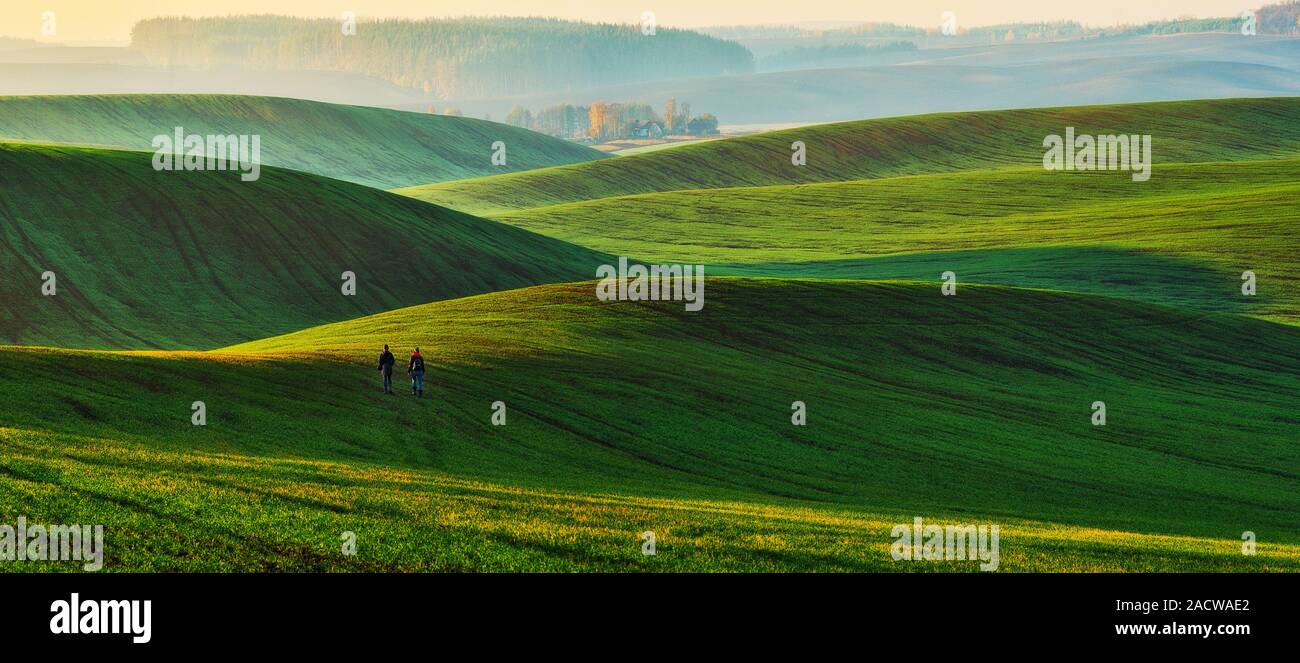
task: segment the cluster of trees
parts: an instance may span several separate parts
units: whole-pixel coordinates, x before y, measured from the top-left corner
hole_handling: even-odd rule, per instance
[[[1239,14],[1209,19],[1185,18],[1150,22],[1145,24],[1104,27],[1089,27],[1074,21],[1030,22],[971,27],[957,25],[960,40],[987,43],[1014,41],[1109,36],[1211,32],[1240,32],[1243,18]],[[937,19],[933,25],[921,27],[884,23],[868,23],[823,29],[816,29],[791,26],[724,26],[704,28],[700,31],[717,37],[746,43],[758,53],[763,42],[788,45],[800,41],[813,41],[830,46],[862,43],[879,45],[888,40],[922,40],[935,37],[941,28]],[[1261,7],[1256,13],[1258,34],[1300,35],[1300,0],[1286,1]],[[806,48],[807,52],[786,51],[764,56],[763,68],[780,68],[779,58],[814,58],[832,53],[817,53],[815,48]]]
[[[440,112],[435,104],[430,104],[426,106],[426,113],[436,115],[440,114],[447,116],[463,116],[463,112],[459,108],[452,106],[445,106]]]
[[[768,70],[808,68],[809,63],[788,64],[780,61],[785,58],[799,59],[822,57],[835,58],[837,53],[816,51],[820,47],[833,48],[849,45],[884,49],[880,51],[837,54],[865,59],[910,44],[914,47],[931,47],[939,43],[950,45],[957,43],[995,43],[1007,41],[1050,39],[1088,36],[1092,31],[1079,23],[1070,21],[1019,23],[987,26],[967,27],[958,22],[956,36],[941,35],[942,23],[937,15],[935,22],[926,27],[909,26],[887,23],[870,23],[818,29],[767,26],[706,28],[701,30],[716,37],[739,40],[761,56],[763,68]],[[847,66],[836,61],[833,66]],[[799,51],[800,46],[811,52]]]
[[[0,36],[0,51],[22,49],[38,47],[42,44],[34,40],[24,39],[2,36]]]
[[[482,18],[361,21],[350,35],[344,20],[312,19],[275,16],[237,16],[216,18],[154,18],[135,24],[131,45],[157,64],[207,67],[232,65],[271,70],[307,69],[345,71],[378,77],[399,85],[418,88],[437,100],[482,98],[686,77],[747,73],[754,71],[753,55],[740,44],[685,30],[658,28],[653,35],[644,35],[639,26],[585,23],[539,18]]]
[[[647,103],[596,102],[586,105],[561,104],[541,109],[535,113],[518,105],[514,106],[505,119],[508,124],[567,139],[590,139],[596,141],[640,137],[658,137],[675,134],[709,135],[718,133],[718,119],[708,112],[697,116],[691,114],[690,105],[685,103],[679,105],[675,99],[667,99],[662,115]]]
[[[780,39],[784,40],[835,36],[854,35],[887,38],[903,38],[924,36],[927,31],[921,28],[882,22],[863,23],[843,25],[839,27],[819,28],[810,28],[788,25],[751,25],[702,27],[699,31],[721,38],[734,40],[771,39]]]
[[[1300,0],[1293,0],[1263,7],[1257,12],[1258,29],[1261,34],[1273,34],[1300,35]]]
[[[1101,29],[1098,31],[1109,35],[1120,34],[1164,34],[1210,32],[1220,32],[1239,33],[1243,25],[1242,15],[1235,15],[1221,18],[1197,19],[1180,19],[1154,22],[1136,26],[1126,26],[1116,29]],[[1289,1],[1261,7],[1255,13],[1257,34],[1295,35],[1300,33],[1300,0]]]
[[[968,29],[958,26],[959,34],[975,41],[986,42],[1000,42],[1030,40],[1046,40],[1085,36],[1089,34],[1089,29],[1080,23],[1072,21],[1056,21],[1052,22],[1018,23],[976,27]]]

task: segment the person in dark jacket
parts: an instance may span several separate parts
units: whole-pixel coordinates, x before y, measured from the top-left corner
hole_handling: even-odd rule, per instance
[[[383,383],[384,393],[392,396],[392,374],[395,363],[395,357],[389,350],[389,346],[385,343],[383,352],[379,355],[378,368],[383,377]]]
[[[425,370],[424,362],[418,346],[416,346],[410,358],[408,365],[408,373],[411,377],[411,382],[412,394],[422,397],[423,393],[423,377]]]

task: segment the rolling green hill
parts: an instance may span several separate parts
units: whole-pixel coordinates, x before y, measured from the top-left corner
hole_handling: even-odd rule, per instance
[[[1293,406],[1300,397],[1300,329],[1238,315],[1198,315],[1111,298],[986,286],[967,286],[944,298],[935,283],[709,279],[704,311],[687,314],[679,302],[599,303],[590,282],[535,287],[413,307],[206,353],[116,353],[0,348],[3,372],[30,378],[0,385],[1,514],[24,513],[35,522],[106,522],[110,569],[738,570],[972,570],[895,563],[888,557],[889,527],[913,518],[1002,525],[1002,570],[1300,570],[1297,419]],[[382,396],[371,362],[384,341],[403,354],[418,343],[430,358],[428,399]],[[336,553],[342,531],[357,532],[361,553],[350,559]],[[659,536],[659,555],[643,558],[637,536],[648,529]],[[1255,558],[1240,555],[1240,534],[1250,529],[1263,544]],[[1109,408],[1106,426],[1090,425],[1091,403],[1100,400]],[[807,403],[807,426],[791,426],[791,402]],[[191,426],[190,404],[205,401],[207,426]],[[494,400],[508,405],[507,426],[490,425]]]
[[[1262,99],[936,115],[810,127],[539,170],[401,190],[426,201],[295,170],[267,166],[255,183],[228,172],[154,172],[149,152],[0,142],[0,345],[0,421],[0,522],[105,523],[109,570],[322,571],[974,571],[973,563],[905,564],[889,559],[890,528],[913,520],[1002,526],[1002,571],[1300,571],[1300,445],[1300,277],[1294,247],[1300,239],[1300,99]],[[1047,173],[1040,168],[1042,137],[1068,126],[1085,133],[1151,133],[1157,165],[1150,182],[1132,182],[1127,173]],[[589,277],[618,254],[646,262],[702,262],[710,274],[699,313],[678,302],[599,302]],[[403,360],[419,344],[430,366],[425,399],[381,395],[374,359],[385,342]],[[370,122],[339,167],[364,169],[372,157],[403,173],[424,148],[385,155]],[[338,138],[301,134],[292,139],[303,160]],[[808,167],[789,166],[790,141],[808,143]],[[65,570],[67,565],[0,562],[0,570]],[[1257,272],[1259,295],[1241,296],[1241,272]],[[658,555],[641,556],[639,534],[656,532]],[[958,272],[957,295],[942,295],[940,273]],[[1240,553],[1245,531],[1259,536],[1259,555]],[[340,536],[355,532],[359,554],[341,555]],[[58,275],[58,295],[41,295],[44,271]],[[340,293],[342,272],[356,273],[356,296]],[[794,403],[807,404],[807,426],[791,424]],[[202,401],[207,425],[191,425],[194,402]],[[507,408],[507,425],[493,425],[496,402]],[[425,201],[493,214],[491,221]],[[1106,406],[1105,426],[1092,424],[1098,401]]]
[[[441,116],[271,97],[184,94],[180,95],[87,95],[0,97],[0,139],[74,144],[154,151],[150,141],[158,134],[172,135],[175,126],[182,126],[188,134],[260,134],[262,163],[382,188],[450,180],[600,159],[603,155],[596,150],[507,125],[462,117]],[[506,166],[495,166],[490,162],[494,141],[506,143]]]
[[[149,153],[16,144],[0,144],[0,301],[0,343],[91,348],[209,348],[423,302],[533,284],[590,277],[606,257],[563,242],[374,189],[288,170],[264,168],[257,182],[242,182],[237,172],[154,172]],[[356,296],[342,295],[343,272],[352,271],[357,278]],[[57,295],[42,295],[43,272],[55,273]]]
[[[1294,248],[1300,241],[1300,159],[1159,165],[1150,181],[1139,185],[1110,173],[1056,173],[1034,167],[815,184],[679,191],[608,198],[498,214],[497,220],[598,250],[631,255],[648,262],[699,262],[716,274],[879,279],[932,279],[951,269],[964,281],[1108,294],[1202,310],[1248,312],[1300,324],[1300,258]],[[1262,284],[1254,298],[1240,295],[1241,273],[1253,270]]]
[[[1074,126],[1079,134],[1151,134],[1155,163],[1226,161],[1288,157],[1300,155],[1300,98],[1193,101],[924,115],[819,125],[682,146],[676,149],[532,171],[401,189],[400,193],[475,214],[497,214],[514,210],[623,195],[677,190],[828,182],[1006,167],[1042,167],[1044,137]],[[791,162],[791,142],[805,142],[808,164],[794,167]],[[1111,173],[1111,177],[1128,179],[1128,173]],[[1151,184],[1130,182],[1135,188]]]

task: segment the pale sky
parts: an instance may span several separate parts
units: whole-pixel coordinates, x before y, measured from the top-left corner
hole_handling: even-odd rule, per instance
[[[472,15],[547,16],[595,22],[638,23],[643,11],[653,11],[660,26],[679,27],[819,21],[884,21],[922,26],[939,25],[943,11],[955,11],[960,25],[971,26],[1024,21],[1071,19],[1095,26],[1144,22],[1162,18],[1236,16],[1274,0],[356,0],[0,0],[0,35],[61,42],[128,41],[131,27],[136,20],[163,15],[203,16],[254,13],[336,17],[348,10],[360,17],[440,17]],[[55,36],[42,36],[42,16],[47,10],[55,13]]]

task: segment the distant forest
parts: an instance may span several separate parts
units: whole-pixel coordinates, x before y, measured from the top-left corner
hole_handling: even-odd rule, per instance
[[[636,25],[592,24],[541,18],[482,18],[360,21],[353,35],[345,35],[342,20],[260,16],[216,18],[154,18],[135,24],[131,44],[155,64],[203,67],[236,66],[270,70],[303,69],[345,71],[373,76],[403,86],[421,89],[433,99],[466,99],[574,89],[686,77],[751,73],[755,67],[753,55],[741,45],[694,32],[660,27],[649,37]]]
[[[1242,16],[1238,15],[1204,19],[1186,18],[1156,21],[1143,24],[1102,27],[1088,27],[1073,21],[1004,24],[967,28],[958,24],[959,37],[976,42],[997,42],[1044,39],[1208,32],[1241,32]],[[745,26],[720,26],[701,28],[701,32],[721,38],[747,43],[757,40],[817,40],[823,44],[847,43],[857,39],[888,40],[917,39],[939,33],[940,23],[937,17],[933,25],[924,27],[909,26],[890,23],[866,23],[825,28],[771,25]],[[1262,6],[1256,12],[1258,34],[1300,35],[1300,0],[1288,1]]]
[[[0,36],[0,50],[7,50],[31,48],[42,46],[41,42],[33,40],[16,38],[3,36]]]

